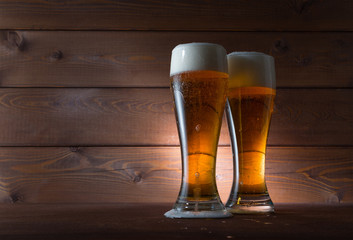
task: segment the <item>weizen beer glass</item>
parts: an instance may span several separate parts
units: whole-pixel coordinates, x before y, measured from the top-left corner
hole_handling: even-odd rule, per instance
[[[276,91],[276,86],[274,60],[271,56],[262,53],[254,52],[234,52],[228,55],[229,83],[229,89],[228,98],[226,106],[227,119],[232,145],[234,168],[234,178],[230,196],[226,204],[227,210],[233,213],[259,213],[274,212],[274,207],[267,190],[265,179],[265,156],[267,139]]]
[[[223,113],[225,106],[228,83],[227,58],[225,49],[220,45],[208,43],[190,43],[176,46],[172,52],[170,74],[171,84],[174,100],[174,106],[181,148],[182,168],[182,181],[179,195],[173,209],[164,214],[170,218],[219,218],[232,216],[226,210],[220,199],[217,189],[215,177],[216,157],[218,143]]]

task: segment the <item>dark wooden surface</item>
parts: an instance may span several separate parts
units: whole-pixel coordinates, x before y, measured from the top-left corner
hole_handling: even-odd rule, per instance
[[[171,203],[175,201],[180,187],[181,169],[180,151],[178,147],[42,147],[1,147],[0,152],[0,203],[58,203],[87,202],[96,203],[137,202],[141,203],[166,202]],[[266,180],[272,200],[276,203],[317,203],[326,204],[353,203],[352,173],[353,156],[353,148],[341,147],[269,147],[266,165]],[[228,198],[233,178],[232,161],[232,155],[230,147],[220,147],[218,151],[216,176],[218,189],[224,203]]]
[[[265,240],[280,239],[335,239],[350,240],[353,236],[352,222],[353,218],[353,205],[346,206],[296,205],[276,205],[276,213],[271,215],[236,215],[232,218],[222,219],[167,219],[162,215],[171,208],[171,204],[121,204],[89,205],[85,204],[77,205],[48,205],[44,204],[38,205],[0,205],[1,216],[0,221],[0,236],[1,240],[30,239],[64,239],[68,240],[75,239],[136,239],[218,239],[261,239]]]
[[[186,0],[178,1],[127,0],[105,1],[94,0],[88,1],[45,1],[23,0],[18,1],[6,0],[0,0],[0,28],[11,29],[41,29],[106,30],[209,30],[220,31],[224,30],[239,31],[289,31],[349,31],[353,30],[352,7],[352,0],[342,0],[338,1],[332,0],[319,1],[313,0],[271,0],[267,1],[257,0],[250,1],[246,0],[229,1],[225,0],[217,1],[190,1]]]
[[[276,64],[277,87],[331,87],[336,88],[353,87],[352,63],[353,59],[353,36],[352,32],[259,32],[180,32],[160,31],[156,32],[146,31],[4,31],[0,33],[0,87],[151,87],[169,87],[169,67],[171,50],[178,44],[188,42],[212,42],[222,44],[229,52],[236,51],[260,51],[274,56]]]

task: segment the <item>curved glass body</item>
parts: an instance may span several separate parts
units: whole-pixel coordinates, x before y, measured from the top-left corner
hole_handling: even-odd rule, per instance
[[[232,144],[234,167],[234,180],[230,196],[226,204],[228,211],[235,213],[259,213],[274,212],[274,207],[267,189],[265,179],[265,162],[266,146],[276,91],[273,87],[275,83],[275,79],[271,80],[271,73],[274,78],[274,67],[272,57],[259,53],[247,53],[244,60],[240,52],[239,55],[232,56],[233,60],[238,61],[233,65],[228,65],[232,70],[233,74],[230,78],[230,86],[226,110],[229,129]],[[255,58],[255,62],[252,62],[252,58]],[[267,71],[266,67],[272,68]]]
[[[176,118],[181,149],[182,161],[182,181],[179,195],[173,209],[167,212],[164,216],[172,218],[220,218],[232,216],[226,210],[220,199],[217,189],[215,175],[217,148],[224,109],[227,95],[228,83],[228,74],[222,71],[206,70],[202,70],[185,71],[171,75],[171,89],[173,94],[175,114]]]

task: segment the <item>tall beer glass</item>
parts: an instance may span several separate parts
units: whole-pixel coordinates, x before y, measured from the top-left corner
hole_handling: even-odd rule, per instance
[[[182,168],[182,181],[179,195],[173,209],[164,214],[166,217],[175,218],[219,218],[232,216],[226,210],[221,201],[217,190],[215,176],[216,156],[222,118],[227,95],[228,83],[227,58],[225,49],[220,45],[208,43],[190,43],[176,46],[172,52],[170,73],[171,89],[173,93],[175,114],[181,148]]]
[[[271,56],[262,53],[254,52],[234,52],[228,55],[229,81],[229,88],[228,99],[226,108],[228,125],[232,144],[234,168],[234,177],[233,184],[229,199],[226,204],[227,210],[233,213],[259,213],[274,212],[274,207],[267,189],[265,179],[265,156],[267,139],[276,91],[276,86],[274,60]]]

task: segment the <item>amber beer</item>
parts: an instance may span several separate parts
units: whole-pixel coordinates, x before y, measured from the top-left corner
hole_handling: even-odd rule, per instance
[[[187,198],[190,200],[198,199],[196,200],[207,201],[217,198],[217,191],[215,183],[214,185],[215,175],[216,155],[222,117],[226,98],[226,91],[228,83],[228,74],[214,71],[195,71],[185,73],[177,74],[171,77],[171,82],[174,95],[175,109],[177,113],[179,128],[184,131],[180,135],[185,135],[187,139],[179,139],[186,142],[188,157],[184,158],[183,164],[188,169],[186,179]],[[181,124],[185,125],[185,131],[183,126]]]
[[[224,109],[227,96],[228,82],[227,59],[225,49],[219,45],[207,43],[192,43],[179,45],[175,47],[172,53],[170,77],[175,109],[175,113],[181,149],[182,161],[182,181],[179,195],[173,209],[164,215],[173,218],[212,218],[229,217],[230,215],[226,210],[219,197],[216,185],[215,174],[217,148]]]
[[[274,62],[272,57],[261,53],[251,52],[237,52],[228,55],[229,68],[230,74],[229,89],[227,107],[228,124],[230,127],[230,134],[232,138],[233,151],[238,150],[237,159],[234,159],[235,179],[230,197],[226,205],[231,212],[240,213],[273,212],[273,205],[267,190],[265,179],[265,162],[266,146],[272,112],[276,93],[275,86],[275,79]]]

